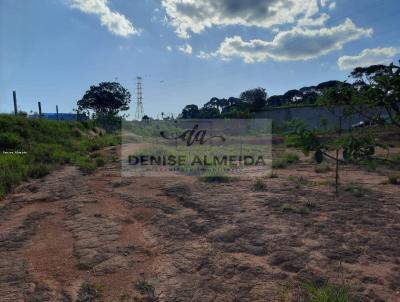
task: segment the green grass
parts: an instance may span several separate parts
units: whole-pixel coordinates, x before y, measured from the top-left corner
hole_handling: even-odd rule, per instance
[[[305,297],[307,302],[350,302],[355,301],[351,297],[349,293],[349,289],[346,287],[329,284],[319,287],[312,283],[308,282],[303,284],[302,289],[303,287],[303,294]]]
[[[80,288],[78,294],[77,302],[90,302],[99,301],[99,300],[102,296],[102,291],[103,291],[101,287],[93,284],[87,283],[83,283]]]
[[[273,160],[272,163],[272,168],[277,169],[282,169],[286,168],[289,164],[293,164],[298,162],[299,160],[299,156],[295,154],[289,153],[285,153],[285,154],[278,158]]]
[[[12,190],[13,187],[30,178],[39,178],[45,176],[53,168],[58,165],[71,164],[78,166],[83,171],[88,173],[105,164],[105,160],[98,154],[90,156],[92,152],[99,150],[107,146],[112,146],[120,143],[119,136],[115,134],[105,134],[104,131],[96,127],[94,121],[76,122],[50,121],[42,119],[28,119],[24,117],[17,117],[9,115],[0,115],[0,198]],[[24,153],[16,154],[17,151]]]
[[[199,180],[203,182],[210,183],[227,183],[231,182],[235,180],[235,178],[227,176],[221,171],[213,170],[208,170],[199,177]]]
[[[253,190],[257,192],[261,192],[266,191],[267,187],[264,181],[262,180],[264,179],[257,179],[253,185]]]
[[[351,293],[351,288],[346,285],[338,285],[330,283],[326,283],[321,285],[317,285],[314,283],[309,281],[300,283],[296,282],[288,282],[278,289],[277,293],[277,297],[276,301],[283,302],[351,302],[362,301],[360,300],[356,300]]]

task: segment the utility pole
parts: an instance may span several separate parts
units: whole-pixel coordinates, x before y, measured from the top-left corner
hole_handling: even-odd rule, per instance
[[[42,112],[41,103],[39,100],[38,104],[39,114],[39,118],[42,118]]]
[[[14,109],[14,113],[16,117],[18,113],[17,106],[17,102],[16,91],[13,91],[13,95]]]
[[[58,105],[56,105],[56,109],[57,121],[59,121],[59,114]]]
[[[142,79],[141,77],[137,77],[137,97],[136,116],[136,120],[142,120],[142,119],[144,115],[143,100],[142,83]]]

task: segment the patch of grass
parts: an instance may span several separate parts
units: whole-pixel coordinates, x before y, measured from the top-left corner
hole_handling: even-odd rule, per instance
[[[224,175],[221,173],[213,172],[212,170],[205,173],[201,176],[199,178],[200,181],[208,183],[228,183],[234,181],[234,178]]]
[[[294,208],[292,205],[291,205],[287,203],[285,203],[281,206],[281,210],[286,213],[291,212],[296,212],[295,206]]]
[[[1,133],[0,136],[0,147],[1,145],[3,150],[7,150],[19,148],[22,144],[23,140],[19,134],[10,132],[5,132],[7,133]]]
[[[253,185],[253,190],[258,192],[262,192],[266,190],[267,188],[266,184],[264,183],[263,179],[257,179]]]
[[[320,287],[316,286],[313,282],[306,282],[301,286],[302,290],[301,295],[306,299],[302,301],[313,302],[352,302],[354,301],[351,296],[347,287],[343,286],[339,286],[331,284],[327,284]]]
[[[300,282],[288,281],[290,282],[285,282],[282,286],[278,288],[275,301],[280,302],[349,302],[354,302],[359,301],[352,297],[350,288],[346,286],[342,285],[338,285],[327,283],[319,285],[312,282],[306,282],[298,283]]]
[[[83,283],[80,288],[78,294],[77,302],[90,302],[99,301],[99,300],[102,296],[103,289],[100,286],[88,283]]]
[[[316,209],[317,207],[317,205],[313,202],[309,200],[308,200],[304,203],[304,207],[310,210]]]
[[[315,172],[320,174],[325,173],[327,173],[332,171],[332,169],[328,164],[324,163],[320,164],[319,164],[315,166],[314,170]]]
[[[93,153],[89,155],[91,151],[118,144],[120,140],[119,135],[113,134],[106,134],[101,130],[92,131],[95,127],[95,121],[76,122],[52,121],[41,119],[29,119],[25,117],[0,114],[0,198],[11,191],[13,187],[30,178],[39,178],[47,175],[52,168],[56,166],[71,163],[78,166],[85,172],[91,172],[97,167],[104,166],[105,160],[99,154]],[[16,151],[24,153],[18,154],[11,153]]]
[[[135,287],[142,295],[146,297],[147,298],[143,301],[150,302],[155,302],[159,301],[158,297],[156,295],[154,286],[144,279],[142,279],[136,283]]]
[[[299,160],[299,156],[295,154],[291,153],[286,153],[279,158],[272,161],[272,168],[277,169],[281,169],[286,168],[289,164],[293,164],[298,162]]]

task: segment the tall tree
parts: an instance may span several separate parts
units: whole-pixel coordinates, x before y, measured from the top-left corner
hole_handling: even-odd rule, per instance
[[[180,118],[185,119],[190,119],[197,118],[199,114],[199,109],[197,105],[191,104],[193,105],[189,105],[185,106],[185,107],[180,115]]]
[[[85,93],[82,99],[77,102],[79,112],[85,112],[93,111],[97,117],[106,117],[115,116],[121,111],[125,111],[129,109],[129,105],[131,101],[131,96],[130,92],[117,82],[104,82],[97,85],[91,86],[89,90]]]
[[[249,90],[248,90],[241,93],[240,98],[244,103],[248,104],[249,108],[252,112],[257,112],[262,111],[262,110],[266,104],[267,100],[267,94],[265,89],[263,88],[257,88]]]
[[[350,77],[356,81],[353,85],[340,85],[339,87],[326,89],[323,96],[319,99],[320,104],[331,107],[343,105],[349,113],[358,113],[362,115],[367,119],[379,123],[384,121],[385,117],[382,117],[379,109],[384,110],[389,120],[398,127],[400,127],[400,67],[390,63],[390,65],[375,65],[367,67],[361,67],[357,68],[352,72]]]

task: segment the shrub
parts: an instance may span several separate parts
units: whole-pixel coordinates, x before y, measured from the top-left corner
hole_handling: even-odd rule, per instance
[[[83,283],[80,288],[78,294],[77,302],[92,302],[97,300],[101,298],[102,296],[102,288],[99,286],[93,284],[87,283]]]

